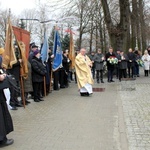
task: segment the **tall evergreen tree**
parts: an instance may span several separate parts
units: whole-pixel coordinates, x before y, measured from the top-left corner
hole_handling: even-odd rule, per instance
[[[53,50],[54,38],[55,28],[55,26],[52,30],[50,37],[48,39],[49,46],[51,49],[52,50]]]
[[[67,49],[69,49],[70,38],[69,34],[66,34],[62,40],[62,49],[63,51]]]

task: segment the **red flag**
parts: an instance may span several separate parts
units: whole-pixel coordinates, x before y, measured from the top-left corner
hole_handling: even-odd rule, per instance
[[[25,45],[26,58],[27,57],[28,59],[29,52],[30,38],[30,32],[28,32],[28,31],[18,27],[13,26],[13,30],[16,38],[18,41],[22,41]]]

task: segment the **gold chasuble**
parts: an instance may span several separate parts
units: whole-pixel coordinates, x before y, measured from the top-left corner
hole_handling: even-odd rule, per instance
[[[77,81],[79,89],[80,89],[84,87],[88,84],[92,85],[93,84],[93,80],[91,72],[91,68],[90,67],[92,63],[88,56],[86,54],[85,56],[80,53],[76,56],[75,61],[75,68],[77,79]]]

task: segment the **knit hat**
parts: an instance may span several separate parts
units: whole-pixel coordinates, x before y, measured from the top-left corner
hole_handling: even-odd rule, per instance
[[[2,48],[0,48],[0,55],[4,53],[5,50]]]
[[[30,47],[34,48],[38,48],[38,46],[37,45],[33,45]]]
[[[38,49],[34,51],[33,54],[35,56],[39,53],[40,53]]]

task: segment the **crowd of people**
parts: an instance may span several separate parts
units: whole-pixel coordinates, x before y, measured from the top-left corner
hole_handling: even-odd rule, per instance
[[[126,54],[123,50],[118,50],[115,52],[114,53],[113,48],[109,48],[108,52],[105,54],[102,53],[101,49],[98,49],[97,52],[93,52],[93,50],[89,56],[93,64],[91,68],[93,79],[97,78],[96,79],[97,83],[104,83],[103,78],[105,69],[105,73],[107,68],[107,81],[110,82],[114,82],[113,77],[115,74],[116,76],[116,78],[119,79],[120,82],[122,78],[133,78],[135,79],[140,76],[139,69],[139,67],[143,67],[145,77],[149,75],[150,65],[150,48],[144,51],[144,54],[140,53],[142,52],[138,50],[134,50],[134,52],[131,47]]]
[[[62,56],[62,66],[58,69],[53,72],[52,69],[52,65],[54,57],[52,53],[51,49],[49,49],[48,54],[48,58],[47,62],[42,62],[39,48],[34,44],[36,43],[31,43],[30,47],[30,51],[27,64],[28,69],[28,73],[27,78],[23,78],[24,94],[20,93],[23,91],[18,92],[11,85],[5,87],[3,83],[7,77],[8,73],[14,76],[16,82],[16,86],[22,88],[20,81],[21,76],[20,72],[20,68],[23,61],[18,52],[19,47],[15,47],[15,54],[17,61],[12,67],[11,69],[4,69],[2,65],[3,59],[2,55],[5,49],[0,48],[0,101],[0,147],[9,145],[13,143],[13,139],[7,139],[6,135],[12,131],[13,131],[13,125],[12,121],[7,105],[8,105],[11,110],[17,110],[17,107],[23,107],[23,103],[27,105],[32,102],[28,100],[30,96],[35,102],[39,102],[44,101],[43,98],[44,96],[49,94],[53,90],[59,91],[62,88],[68,88],[70,83],[73,79],[78,85],[79,90],[81,96],[89,96],[93,93],[92,88],[92,84],[94,83],[94,79],[96,79],[97,83],[104,83],[104,70],[107,71],[107,82],[114,82],[113,76],[116,75],[120,82],[124,78],[135,78],[140,76],[139,71],[139,67],[142,66],[146,77],[148,76],[150,68],[150,48],[144,51],[143,56],[139,50],[134,51],[130,48],[126,54],[122,50],[113,51],[113,48],[109,48],[108,53],[103,54],[100,48],[95,52],[92,51],[88,56],[86,49],[82,48],[78,51],[76,51],[75,64],[75,70],[70,70],[71,61],[68,56],[69,52],[68,50],[64,50]],[[21,96],[21,100],[17,99]]]
[[[31,103],[32,102],[28,100],[33,98],[34,102],[39,102],[44,101],[43,97],[47,95],[53,90],[58,90],[61,88],[68,88],[69,84],[73,79],[72,76],[72,72],[69,71],[69,67],[70,61],[68,55],[68,50],[64,51],[62,56],[63,58],[62,62],[62,66],[57,70],[53,72],[52,69],[52,62],[54,57],[51,51],[51,49],[48,50],[48,61],[43,63],[41,57],[41,52],[38,46],[35,45],[35,43],[31,43],[30,46],[30,51],[29,53],[27,65],[28,71],[27,77],[22,77],[21,74],[21,69],[23,61],[23,60],[20,56],[19,47],[14,45],[15,55],[17,61],[12,66],[12,68],[6,69],[3,66],[3,54],[5,50],[2,48],[0,48],[0,103],[0,147],[11,145],[14,141],[13,139],[7,139],[7,134],[13,131],[13,125],[10,113],[9,114],[8,108],[12,110],[16,110],[19,108],[17,107],[22,107]],[[7,79],[9,74],[13,76],[15,81],[15,85],[11,85],[9,84]],[[21,86],[21,77],[23,81],[23,87]],[[14,87],[14,86],[18,87],[17,90]],[[24,89],[23,91],[22,88]]]

